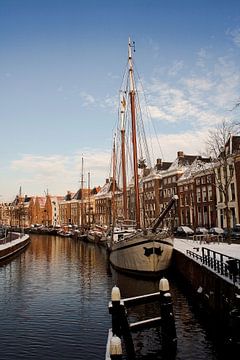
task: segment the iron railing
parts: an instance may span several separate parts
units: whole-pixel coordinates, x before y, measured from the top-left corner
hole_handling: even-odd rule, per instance
[[[202,247],[201,250],[201,254],[190,250],[185,251],[190,257],[204,265],[212,270],[216,273],[229,279],[234,283],[240,284],[240,260],[223,254],[213,250],[206,248]],[[196,248],[198,252],[200,248]]]

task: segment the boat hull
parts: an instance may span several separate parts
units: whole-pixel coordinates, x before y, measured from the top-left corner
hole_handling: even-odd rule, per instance
[[[112,244],[110,247],[110,252],[109,259],[114,268],[127,272],[145,275],[155,275],[169,268],[171,261],[173,249],[173,239],[171,236],[163,238],[156,234],[148,236],[143,234],[138,234],[125,239],[124,239]]]
[[[30,242],[30,238],[28,234],[26,234],[20,237],[16,236],[12,240],[5,243],[1,243],[0,246],[0,262],[3,261],[19,252],[25,248]]]

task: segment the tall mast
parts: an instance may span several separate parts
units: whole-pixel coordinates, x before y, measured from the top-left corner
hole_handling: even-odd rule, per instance
[[[83,156],[82,158],[82,167],[81,182],[81,226],[83,232],[83,185],[84,181],[83,170]]]
[[[133,155],[134,177],[135,193],[135,197],[136,219],[136,224],[137,228],[140,228],[140,201],[139,190],[138,171],[138,167],[137,146],[137,138],[136,134],[137,132],[136,125],[135,92],[135,88],[133,72],[132,55],[132,48],[131,41],[129,38],[128,51],[128,60],[129,68],[130,88],[130,92],[129,90],[131,108],[132,128],[132,133]]]
[[[88,172],[88,225],[90,228],[90,172]]]
[[[115,138],[114,136],[113,151],[113,171],[112,188],[112,224],[113,230],[115,225],[116,211],[115,200],[116,182],[116,157],[115,142]]]
[[[123,214],[125,221],[128,217],[127,212],[127,194],[126,175],[126,168],[125,149],[125,125],[124,121],[126,102],[124,96],[121,102],[121,148],[122,168],[122,172],[123,192]]]

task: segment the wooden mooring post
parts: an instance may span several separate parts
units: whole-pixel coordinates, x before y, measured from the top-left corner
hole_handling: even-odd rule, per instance
[[[163,351],[171,352],[176,350],[177,339],[175,325],[173,310],[173,304],[171,295],[169,291],[169,283],[166,278],[162,278],[159,283],[159,292],[147,294],[135,297],[121,299],[120,289],[116,286],[113,287],[111,296],[111,300],[109,303],[109,312],[112,316],[112,329],[109,330],[108,342],[106,352],[106,360],[115,359],[122,359],[122,339],[123,339],[128,359],[134,360],[136,356],[132,336],[132,332],[140,331],[140,330],[153,327],[161,326],[162,340],[162,347]],[[126,309],[136,305],[149,303],[158,300],[160,309],[159,310],[161,316],[159,316],[129,324]]]

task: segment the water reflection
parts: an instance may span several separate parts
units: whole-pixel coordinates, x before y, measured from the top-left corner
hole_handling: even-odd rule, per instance
[[[0,285],[2,290],[0,296],[0,303],[1,359],[30,359],[34,358],[43,359],[102,359],[105,349],[107,330],[110,326],[107,306],[111,289],[111,278],[107,275],[105,253],[102,249],[70,239],[55,237],[34,235],[28,249],[17,258],[0,268]]]
[[[166,276],[169,280],[170,286],[170,290],[173,300],[174,308],[174,312],[178,341],[176,353],[164,354],[162,350],[161,332],[161,328],[153,329],[149,329],[137,334],[133,334],[134,342],[137,354],[137,359],[181,359],[188,360],[197,359],[201,360],[218,359],[224,359],[224,353],[225,349],[222,347],[220,334],[218,334],[214,340],[206,321],[199,317],[199,311],[194,313],[194,303],[191,299],[191,295],[185,289],[177,279],[170,273]],[[158,291],[159,287],[159,279],[155,280],[147,280],[131,277],[117,272],[112,269],[112,274],[115,284],[120,287],[122,298],[130,297]],[[128,310],[128,317],[130,322],[133,322],[160,315],[159,303],[150,304],[140,305],[134,308]]]
[[[116,284],[120,287],[122,297],[129,297],[157,291],[159,280],[149,280],[130,277],[119,273],[109,268],[105,249],[97,246],[66,238],[32,235],[30,246],[16,258],[0,267],[0,306],[1,360],[32,359],[58,359],[99,360],[104,358],[108,330],[111,326],[111,318],[108,312],[108,307],[112,286]],[[214,340],[210,335],[200,314],[193,311],[193,305],[187,293],[183,290],[179,281],[169,275],[170,285],[174,303],[174,310],[178,340],[177,351],[173,359],[189,360],[221,359],[220,352]],[[151,329],[143,332],[134,334],[134,342],[138,360],[159,359],[165,359],[161,347],[161,329]],[[132,322],[137,321],[145,317],[157,316],[159,310],[158,303],[152,305],[141,305],[129,311],[129,318]]]

